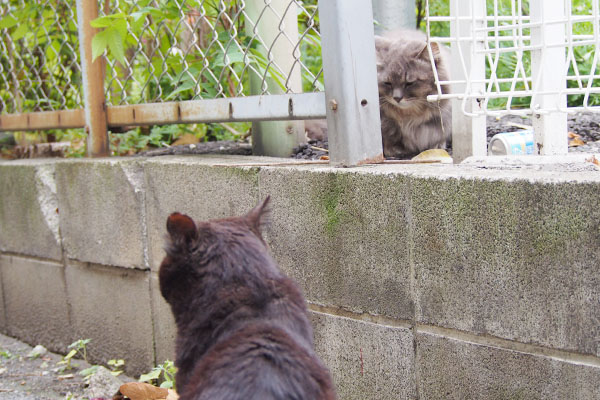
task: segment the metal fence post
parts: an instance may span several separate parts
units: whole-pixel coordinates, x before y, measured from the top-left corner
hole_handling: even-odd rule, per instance
[[[478,92],[485,93],[485,55],[478,50],[484,50],[485,32],[477,31],[478,28],[485,28],[486,2],[482,0],[450,0],[451,37],[457,40],[464,37],[471,38],[467,41],[453,41],[451,45],[451,76],[453,81],[457,80],[467,82],[454,85],[452,90],[459,93]],[[477,111],[480,107],[478,99],[472,98],[462,99],[452,99],[452,147],[454,163],[457,163],[470,156],[485,156],[487,151],[486,132],[486,120],[485,115],[471,117],[464,114]],[[460,60],[464,60],[464,66]],[[482,83],[473,83],[477,81]]]
[[[326,101],[330,160],[334,165],[351,166],[371,162],[382,162],[383,158],[375,52],[373,23],[371,1],[359,0],[319,0],[318,4],[321,26],[323,65]]]
[[[415,29],[416,23],[415,4],[415,0],[372,0],[373,4],[373,12],[374,18],[378,23],[375,27],[375,33],[379,35],[385,32],[401,28]]]
[[[87,148],[88,155],[92,157],[103,157],[109,155],[109,143],[107,131],[107,123],[104,93],[104,61],[100,57],[92,63],[92,39],[97,30],[91,27],[90,21],[98,17],[98,2],[89,0],[77,0],[77,13],[80,47],[80,53],[82,72],[83,97],[85,110],[86,131],[88,135]]]
[[[269,48],[261,47],[261,51],[267,60],[272,61],[285,75],[289,74],[287,81],[288,86],[293,93],[302,93],[302,87],[300,65],[295,65],[294,50],[295,44],[290,43],[288,36],[293,42],[299,39],[297,4],[288,0],[247,0],[245,8],[246,16],[252,22],[246,24],[246,33],[250,36],[258,36]],[[277,156],[287,157],[298,144],[305,140],[304,121],[259,121],[252,124],[252,135],[253,153],[258,155]],[[250,75],[251,93],[257,95],[263,94],[263,77],[251,72]],[[281,94],[286,92],[271,78],[267,77],[265,81],[269,94]],[[272,64],[271,68],[275,68]]]
[[[566,109],[566,96],[564,92],[566,88],[565,69],[565,62],[566,58],[564,45],[566,36],[564,27],[565,15],[564,2],[557,2],[550,6],[547,1],[539,0],[531,0],[530,4],[531,30],[531,44],[533,48],[531,52],[532,86],[534,93],[531,104],[533,112],[532,123],[534,130],[534,138],[538,153],[543,155],[568,154],[567,121],[567,113],[559,111]],[[536,113],[536,109],[553,110],[548,113]]]

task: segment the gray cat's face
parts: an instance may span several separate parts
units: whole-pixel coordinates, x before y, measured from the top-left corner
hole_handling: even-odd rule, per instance
[[[437,89],[428,51],[424,43],[415,41],[390,41],[384,38],[376,38],[379,95],[381,105],[386,103],[407,111],[411,109],[420,109],[426,105],[428,95],[437,94]],[[432,42],[432,49],[436,63],[439,61],[435,55],[439,55],[439,49],[436,44]]]

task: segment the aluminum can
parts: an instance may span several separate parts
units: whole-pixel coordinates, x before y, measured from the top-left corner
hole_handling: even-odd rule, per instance
[[[532,130],[524,130],[520,131],[499,133],[493,136],[488,147],[488,155],[527,155],[535,153],[534,140],[534,135]]]

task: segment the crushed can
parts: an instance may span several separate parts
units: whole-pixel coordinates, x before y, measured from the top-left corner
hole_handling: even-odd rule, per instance
[[[524,130],[520,131],[499,133],[493,136],[488,147],[488,155],[529,155],[535,153],[534,138],[533,130]]]

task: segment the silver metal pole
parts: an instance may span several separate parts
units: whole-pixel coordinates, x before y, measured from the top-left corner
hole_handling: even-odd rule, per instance
[[[279,68],[281,73],[288,78],[287,83],[291,93],[302,93],[301,73],[299,65],[294,65],[294,47],[299,37],[297,5],[289,0],[247,0],[245,8],[246,18],[246,34],[259,37],[266,47],[261,46],[260,50],[267,60],[271,60],[277,67],[273,66],[270,68]],[[277,156],[286,157],[290,155],[294,147],[305,140],[304,121],[262,121],[252,123],[252,133],[253,153],[257,155]],[[250,78],[251,84],[251,94],[258,95],[263,94],[263,77],[251,72]],[[267,77],[264,82],[267,86],[267,91],[271,94],[282,94],[286,92],[272,79]],[[290,43],[289,37],[294,43]]]
[[[395,30],[400,28],[411,29],[415,29],[416,25],[415,0],[372,0],[373,6],[373,12],[374,18],[377,23],[375,26],[375,32],[378,36],[387,31]]]
[[[332,164],[343,166],[352,166],[370,162],[382,162],[383,158],[376,65],[372,11],[371,2],[362,0],[319,0],[318,5],[320,14],[325,91],[327,106],[327,117],[330,159]]]

